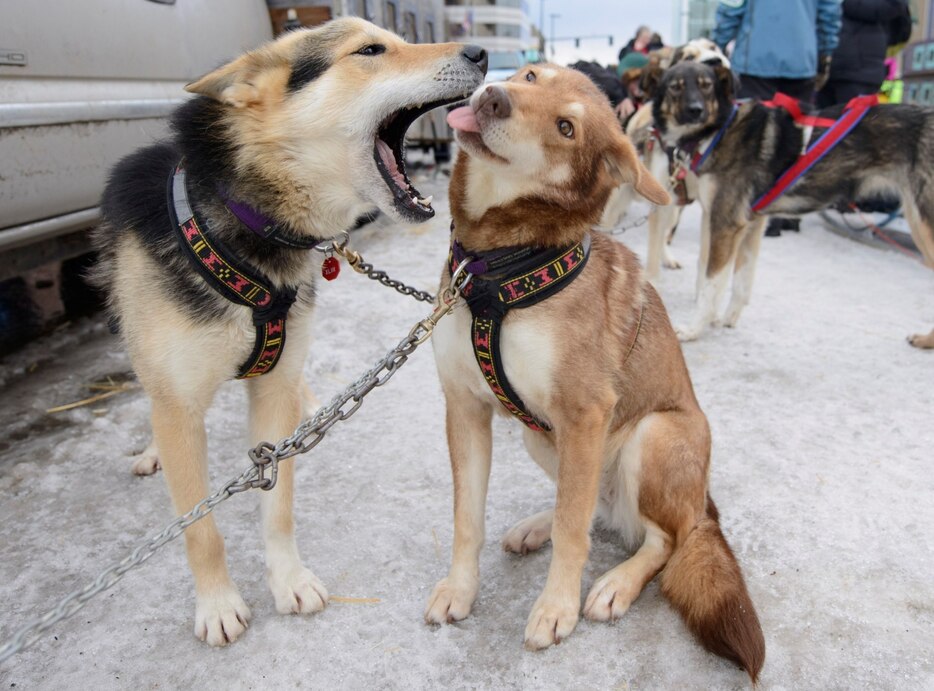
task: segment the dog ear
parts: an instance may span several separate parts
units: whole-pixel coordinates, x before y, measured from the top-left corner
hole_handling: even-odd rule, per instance
[[[247,53],[193,82],[185,86],[186,91],[206,96],[223,103],[239,108],[243,108],[249,105],[260,101],[260,90],[254,85],[253,80],[262,69],[261,61],[257,53]]]
[[[665,70],[661,67],[657,61],[650,61],[650,63],[642,69],[639,85],[643,93],[646,100],[651,100],[654,96],[663,77]]]
[[[718,65],[714,67],[716,79],[719,84],[718,92],[726,99],[733,100],[740,89],[739,78],[734,74],[730,68],[723,65]]]
[[[617,184],[631,183],[637,192],[655,205],[670,205],[671,200],[667,192],[645,167],[639,159],[636,150],[626,135],[619,134],[604,155],[604,161],[611,176]]]

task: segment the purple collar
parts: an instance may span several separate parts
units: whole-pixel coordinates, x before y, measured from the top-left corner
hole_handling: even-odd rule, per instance
[[[537,250],[531,247],[510,247],[492,250],[482,253],[472,252],[468,253],[458,241],[453,240],[451,250],[455,265],[460,265],[466,258],[471,260],[466,268],[467,272],[476,276],[481,276],[495,270],[507,267],[532,256]]]
[[[483,252],[469,252],[456,240],[452,240],[451,249],[451,258],[454,267],[458,266],[465,260],[469,260],[465,270],[475,277],[480,278],[488,274],[499,275],[506,271],[512,272],[525,270],[533,265],[541,263],[542,259],[549,257],[555,252],[555,248],[549,247],[517,246],[495,249]],[[591,240],[588,233],[581,243],[584,248],[585,254],[589,254]],[[452,222],[452,233],[454,227]]]
[[[226,206],[238,219],[245,226],[262,239],[282,247],[307,250],[313,248],[321,241],[317,238],[297,237],[283,232],[273,219],[263,214],[256,209],[242,202],[237,201],[229,197],[225,189],[219,187],[219,192]]]

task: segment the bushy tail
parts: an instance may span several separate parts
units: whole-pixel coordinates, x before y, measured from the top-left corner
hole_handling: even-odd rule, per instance
[[[711,504],[709,513],[676,548],[661,576],[661,590],[684,619],[688,627],[707,650],[735,662],[745,669],[755,685],[764,662],[765,654],[765,642],[759,621],[746,587],[738,564],[719,527],[716,510]]]

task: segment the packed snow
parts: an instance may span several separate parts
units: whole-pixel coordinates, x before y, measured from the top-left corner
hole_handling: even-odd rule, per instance
[[[422,623],[423,606],[436,580],[446,573],[452,536],[451,483],[443,430],[443,401],[429,345],[423,348],[349,420],[334,428],[321,445],[297,461],[297,539],[307,563],[341,601],[308,618],[277,615],[265,583],[256,492],[236,496],[217,509],[232,575],[254,615],[249,630],[236,644],[213,650],[192,637],[194,596],[181,539],[169,546],[31,648],[0,666],[0,688],[326,688],[747,689],[746,674],[698,646],[652,582],[621,620],[612,625],[583,621],[562,645],[534,654],[521,646],[526,617],[545,580],[551,548],[521,558],[503,553],[498,539],[514,522],[551,504],[555,489],[523,451],[519,423],[497,419],[480,595],[470,619],[435,629]],[[934,272],[898,253],[873,249],[831,234],[810,217],[800,233],[765,239],[752,301],[736,329],[714,329],[684,348],[698,397],[714,431],[711,489],[760,616],[767,643],[762,689],[934,688],[934,353],[909,348],[904,336],[934,327]],[[88,384],[105,378],[126,379],[131,364],[101,317],[67,326],[0,362],[0,424],[6,431],[0,449],[0,642],[170,521],[173,515],[162,477],[134,478],[129,457],[148,443],[148,401],[139,389],[53,416],[45,409],[89,396]],[[314,341],[305,372],[321,401],[328,400],[396,344],[430,309],[351,272],[346,265],[338,281],[320,284]],[[420,288],[434,289],[447,251],[446,178],[415,182],[434,198],[438,216],[426,225],[408,227],[379,222],[354,234],[353,244],[370,263]],[[247,467],[243,386],[233,381],[222,389],[207,419],[213,487]],[[687,268],[663,273],[658,286],[675,324],[687,321],[691,308],[701,216],[695,206],[687,211],[672,248]],[[627,555],[612,534],[597,529],[582,591]],[[645,226],[618,238],[644,257]]]

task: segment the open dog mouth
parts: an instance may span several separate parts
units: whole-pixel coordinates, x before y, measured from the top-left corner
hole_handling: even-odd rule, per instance
[[[436,108],[460,101],[463,97],[440,100],[403,109],[391,114],[379,127],[375,140],[374,157],[377,168],[393,195],[394,204],[400,212],[417,220],[426,220],[432,218],[435,212],[431,205],[432,197],[423,197],[407,177],[405,165],[405,136],[408,129],[418,117]]]

